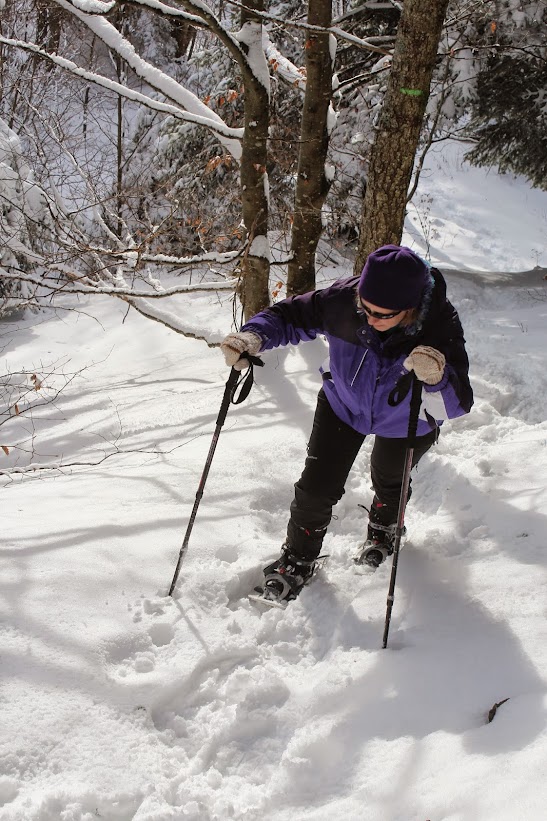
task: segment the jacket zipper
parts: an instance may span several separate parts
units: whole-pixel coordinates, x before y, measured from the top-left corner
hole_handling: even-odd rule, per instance
[[[364,353],[358,367],[356,372],[350,384],[351,387],[353,387],[355,381],[360,371],[368,352],[368,348]]]

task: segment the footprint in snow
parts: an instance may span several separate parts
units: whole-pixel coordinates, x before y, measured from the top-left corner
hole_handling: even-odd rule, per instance
[[[128,636],[111,641],[107,646],[106,653],[107,661],[116,668],[116,675],[125,677],[133,673],[143,674],[151,672],[155,669],[158,650],[170,644],[174,637],[175,632],[173,624],[165,618],[173,604],[172,599],[161,598],[153,599],[142,597],[135,605],[128,604],[128,611],[133,614],[133,623],[142,624],[145,629],[138,635],[132,634]]]

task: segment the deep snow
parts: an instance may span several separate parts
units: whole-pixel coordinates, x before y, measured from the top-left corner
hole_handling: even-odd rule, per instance
[[[325,346],[322,341],[268,354],[248,401],[230,411],[218,445],[174,601],[166,595],[209,447],[227,373],[219,352],[137,316],[105,297],[79,303],[80,313],[46,314],[0,325],[3,361],[14,368],[64,360],[67,373],[84,369],[52,405],[37,413],[33,429],[23,417],[2,428],[2,444],[13,444],[26,424],[35,452],[23,459],[14,451],[0,463],[99,463],[4,478],[0,559],[0,666],[1,672],[0,821],[137,821],[259,819],[270,821],[541,821],[546,817],[547,561],[546,285],[537,264],[547,266],[547,193],[529,190],[521,181],[459,165],[460,147],[446,146],[423,178],[420,219],[410,214],[405,239],[442,266],[466,330],[476,402],[471,415],[445,426],[438,445],[419,467],[407,516],[409,535],[401,555],[389,647],[380,650],[390,567],[366,577],[355,574],[349,557],[364,533],[365,513],[357,506],[371,501],[368,463],[371,441],[365,443],[324,546],[330,557],[317,579],[287,611],[261,611],[245,597],[282,542],[292,487],[301,470]],[[178,309],[190,327],[208,327],[217,341],[231,326],[229,298],[202,294],[179,299]],[[347,273],[351,267],[333,251],[321,270],[321,283]],[[507,697],[490,724],[488,710]],[[528,271],[512,279],[498,272]]]

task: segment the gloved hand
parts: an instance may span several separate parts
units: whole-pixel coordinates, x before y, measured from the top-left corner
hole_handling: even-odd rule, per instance
[[[221,343],[220,347],[225,359],[227,365],[238,370],[244,370],[248,365],[248,361],[246,358],[240,359],[242,353],[246,352],[255,357],[259,352],[262,346],[262,339],[255,333],[248,331],[246,332],[232,333],[227,335]]]
[[[446,361],[444,355],[439,351],[432,347],[420,345],[416,347],[404,361],[403,366],[409,371],[414,370],[417,378],[426,384],[431,385],[435,385],[439,383],[443,377]]]

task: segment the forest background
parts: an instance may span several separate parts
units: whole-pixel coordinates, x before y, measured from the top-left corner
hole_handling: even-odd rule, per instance
[[[368,818],[372,821],[503,821],[544,819],[546,758],[545,519],[547,476],[545,325],[546,207],[546,189],[545,3],[378,2],[322,4],[103,3],[97,0],[1,2],[0,253],[0,447],[2,493],[0,815],[1,821],[128,821]],[[301,466],[318,387],[316,368],[326,355],[322,341],[269,353],[246,403],[230,411],[174,599],[166,595],[228,372],[216,345],[254,307],[316,283],[320,287],[359,268],[366,243],[399,237],[405,219],[404,241],[441,267],[465,328],[475,394],[474,412],[446,428],[415,483],[388,651],[380,649],[389,567],[364,580],[348,560],[362,536],[370,496],[367,440],[328,536],[329,560],[313,584],[288,611],[260,611],[246,597],[282,543],[292,484]],[[429,57],[421,64],[408,57],[424,39]]]
[[[58,295],[107,292],[141,313],[190,336],[168,304],[170,296],[192,289],[233,290],[235,325],[280,296],[312,290],[316,281],[316,250],[323,237],[360,268],[368,252],[382,243],[400,241],[405,214],[413,211],[425,224],[429,207],[418,186],[424,159],[432,145],[451,138],[465,142],[469,161],[526,176],[534,186],[547,187],[547,10],[543,2],[457,0],[364,2],[223,2],[136,0],[130,3],[95,0],[2,0],[0,47],[0,199],[0,314],[54,304]]]

